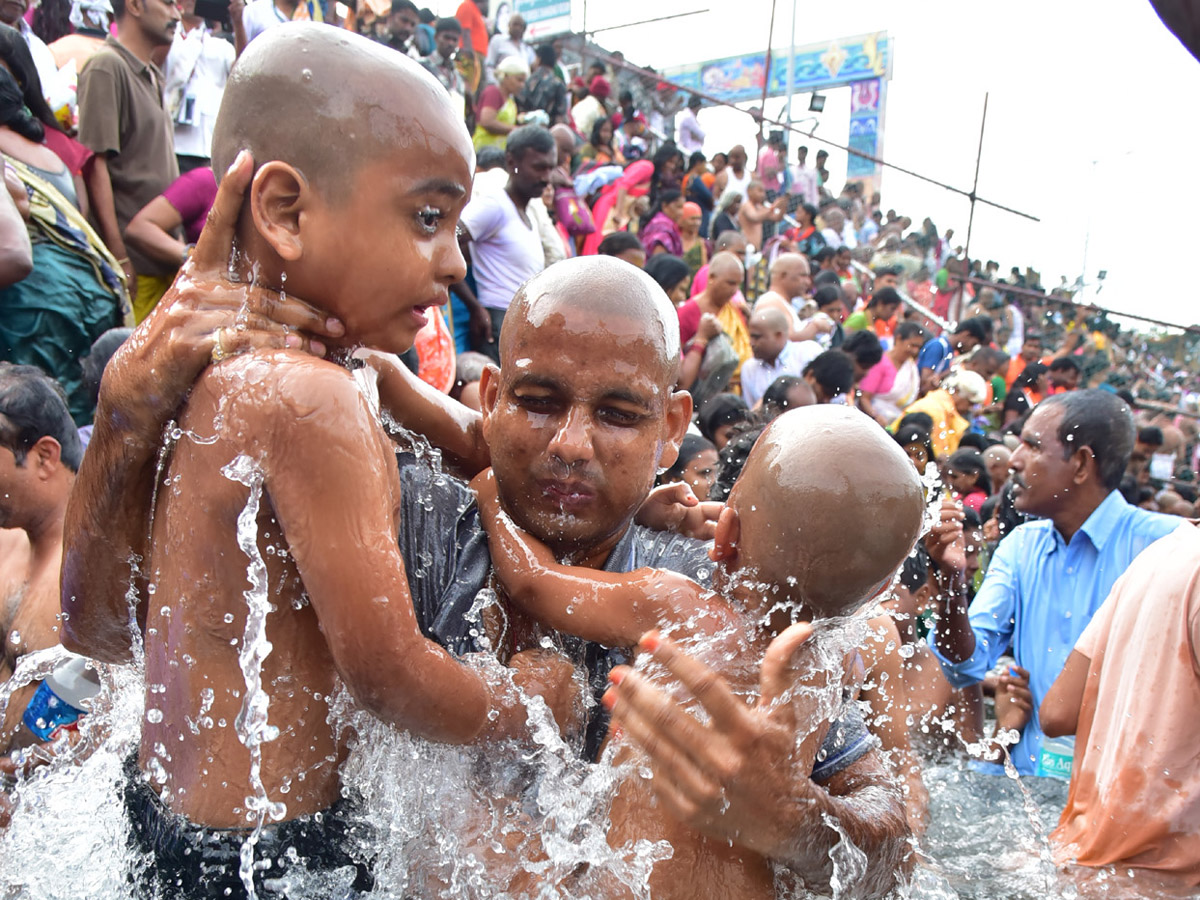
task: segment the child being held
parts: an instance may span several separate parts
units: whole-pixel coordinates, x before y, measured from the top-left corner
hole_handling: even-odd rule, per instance
[[[610,646],[653,650],[659,637],[650,630],[662,628],[721,673],[735,692],[758,704],[793,703],[803,724],[793,764],[820,783],[834,776],[827,765],[841,748],[824,734],[839,707],[847,674],[845,648],[823,647],[821,639],[809,641],[815,622],[852,616],[887,588],[921,532],[924,505],[921,482],[902,450],[871,420],[857,411],[829,405],[792,410],[771,423],[755,445],[720,517],[711,557],[717,562],[712,591],[674,572],[650,569],[618,574],[560,565],[546,546],[519,529],[500,508],[494,484],[487,472],[474,481],[496,572],[512,601],[547,626]],[[615,847],[642,838],[670,841],[674,855],[655,866],[649,883],[654,898],[775,897],[775,878],[766,858],[722,840],[714,840],[670,818],[644,778],[625,777],[612,804],[609,844]],[[616,727],[608,734],[618,762],[630,757],[630,744]],[[836,816],[836,797],[814,783],[814,799]],[[793,651],[808,640],[800,659],[792,660]],[[816,665],[817,653],[829,660]]]

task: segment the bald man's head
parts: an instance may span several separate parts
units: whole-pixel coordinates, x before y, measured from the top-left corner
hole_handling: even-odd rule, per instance
[[[612,256],[582,256],[558,262],[530,279],[520,288],[508,310],[500,341],[501,372],[508,374],[527,351],[532,336],[551,320],[577,334],[578,340],[619,344],[642,343],[647,345],[664,387],[672,386],[677,376],[680,340],[677,313],[660,285],[642,270]]]
[[[738,564],[747,568],[749,578],[778,589],[778,600],[802,605],[813,618],[851,615],[887,584],[912,549],[922,526],[924,503],[922,487],[916,471],[901,448],[869,417],[845,407],[820,405],[789,411],[773,421],[757,442],[728,501],[739,517]],[[765,598],[769,604],[777,597],[772,593]]]
[[[347,31],[315,23],[287,23],[261,34],[242,52],[227,81],[213,136],[213,169],[220,178],[241,150],[250,149],[257,167],[277,159],[293,166],[332,202],[342,196],[363,163],[411,147],[430,145],[435,152],[453,149],[473,160],[473,152],[444,88],[417,63],[388,48]]]

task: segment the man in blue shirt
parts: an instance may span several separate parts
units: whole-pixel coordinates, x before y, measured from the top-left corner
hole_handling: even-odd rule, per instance
[[[980,345],[988,343],[990,321],[983,317],[964,319],[949,336],[944,333],[930,340],[923,346],[917,360],[923,390],[929,390],[936,386],[935,382],[949,370],[955,353],[966,354]]]
[[[937,627],[934,650],[950,683],[957,688],[980,682],[1010,645],[1018,666],[1028,671],[1034,711],[1011,755],[1019,774],[1036,774],[1044,740],[1036,710],[1061,670],[1076,641],[1121,574],[1145,547],[1177,528],[1181,520],[1132,507],[1117,490],[1133,446],[1134,430],[1130,409],[1118,397],[1097,389],[1055,395],[1037,406],[1022,430],[1022,443],[1010,460],[1016,510],[1040,518],[1017,527],[997,548],[986,577],[968,613],[965,596],[953,573],[938,573],[950,588],[940,593],[941,621]]]

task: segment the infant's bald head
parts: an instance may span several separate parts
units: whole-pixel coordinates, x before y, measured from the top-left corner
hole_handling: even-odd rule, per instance
[[[753,571],[752,579],[779,588],[778,596],[765,599],[800,603],[814,618],[851,615],[891,578],[910,552],[921,530],[924,506],[922,487],[914,467],[896,443],[869,417],[845,407],[818,405],[789,411],[772,422],[756,443],[729,500],[740,519],[739,562]]]
[[[470,141],[443,88],[421,66],[401,54],[345,30],[315,23],[288,23],[267,31],[249,44],[236,63],[227,82],[213,136],[213,169],[220,178],[243,148],[251,151],[257,167],[276,159],[292,165],[316,188],[335,200],[342,196],[363,163],[410,148],[428,147],[435,152],[457,151],[472,160]]]
[[[601,256],[583,256],[558,262],[532,278],[519,289],[506,315],[500,342],[501,371],[509,367],[516,356],[524,353],[530,337],[548,322],[567,322],[567,312],[574,321],[569,326],[572,340],[609,341],[616,347],[623,343],[643,343],[649,346],[664,387],[672,387],[677,375],[680,340],[677,314],[662,288],[641,269],[615,257]]]

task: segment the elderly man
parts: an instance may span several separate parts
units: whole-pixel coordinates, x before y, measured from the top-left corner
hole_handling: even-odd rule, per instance
[[[773,308],[785,314],[789,324],[789,339],[793,341],[814,340],[818,334],[832,334],[836,323],[829,316],[819,313],[806,321],[801,320],[795,308],[796,301],[803,302],[812,286],[810,266],[806,256],[796,253],[784,253],[779,255],[771,265],[769,272],[770,281],[768,291],[760,295],[755,303],[755,311]]]
[[[503,368],[488,368],[481,386],[483,418],[467,413],[416,380],[401,367],[381,362],[380,400],[409,426],[420,426],[469,472],[491,463],[504,505],[523,527],[578,564],[618,571],[655,564],[704,578],[704,545],[677,537],[655,536],[632,524],[659,467],[672,458],[690,418],[690,398],[671,389],[678,361],[670,303],[642,272],[613,260],[588,256],[555,265],[523,288],[502,343]],[[687,763],[660,758],[666,741],[650,739],[646,747],[662,776],[653,782],[681,818],[710,835],[740,844],[790,867],[810,884],[827,886],[833,876],[831,850],[846,836],[866,854],[866,870],[857,883],[863,895],[880,896],[894,885],[904,852],[904,808],[850,709],[838,730],[852,738],[826,750],[839,761],[828,779],[794,769],[795,739],[788,709],[746,709],[735,721],[716,715],[705,725],[690,719],[697,739]],[[99,563],[114,583],[96,584],[97,567],[87,566],[91,580],[71,579],[66,592],[120,590],[129,535],[143,534],[147,508],[128,515],[130,497],[146,498],[159,433],[192,378],[204,366],[220,328],[233,327],[240,300],[225,288],[202,293],[184,285],[170,304],[190,326],[182,335],[165,315],[152,319],[106,380],[102,403],[105,426],[93,440],[94,465],[85,471],[76,523],[111,521],[119,509],[124,526],[104,533],[79,528],[66,572],[81,575],[88,560]],[[457,653],[479,649],[478,627],[466,617],[491,572],[487,543],[466,489],[415,461],[401,468],[404,528],[400,536],[404,556],[425,561],[409,570],[415,607],[424,631]],[[679,652],[668,667],[691,684],[699,673],[707,687],[697,695],[711,712],[737,702],[722,680]],[[594,646],[585,653],[593,681],[603,686],[605,671],[620,657]],[[696,763],[719,775],[676,783],[669,773]],[[275,312],[288,321],[305,321],[293,301],[276,301]],[[654,693],[648,686],[640,695],[622,698],[631,715]],[[588,728],[592,754],[605,730],[602,720]],[[706,760],[713,753],[722,756],[719,771]],[[199,306],[205,326],[185,311]],[[282,335],[267,333],[260,341],[271,346]],[[151,383],[155,388],[150,405],[143,400]]]
[[[520,57],[532,71],[537,61],[537,56],[533,47],[523,40],[526,29],[526,22],[520,14],[513,14],[508,20],[508,35],[496,35],[490,39],[485,66],[490,77],[495,80],[493,73],[500,61],[508,57]]]
[[[1048,397],[1031,414],[1022,431],[1021,444],[1010,460],[1016,510],[1039,519],[1019,526],[1000,543],[968,614],[964,587],[956,572],[942,572],[941,612],[933,648],[950,683],[958,688],[979,682],[1011,644],[1021,677],[1028,677],[1035,711],[1062,669],[1072,648],[1116,581],[1141,551],[1179,526],[1181,521],[1128,505],[1118,489],[1135,438],[1130,409],[1115,395],[1097,390],[1084,390]],[[1011,756],[1018,772],[1027,774],[1069,773],[1070,761],[1045,750],[1039,716],[1034,712]]]

